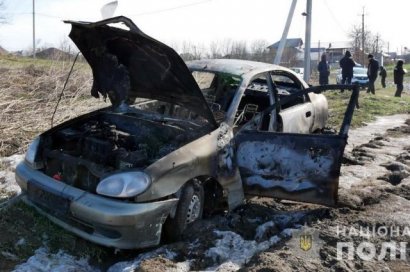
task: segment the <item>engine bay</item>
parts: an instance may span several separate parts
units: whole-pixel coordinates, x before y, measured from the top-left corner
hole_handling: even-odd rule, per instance
[[[208,131],[183,123],[168,122],[142,118],[128,115],[104,112],[97,115],[64,127],[44,136],[42,144],[42,157],[45,166],[44,172],[49,176],[73,186],[90,192],[94,192],[100,180],[112,172],[133,169],[141,170],[180,147],[202,136]]]

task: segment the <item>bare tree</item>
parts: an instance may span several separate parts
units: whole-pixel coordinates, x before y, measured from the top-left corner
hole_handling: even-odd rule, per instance
[[[192,60],[197,60],[202,58],[203,53],[202,46],[196,45],[188,41],[184,41],[182,44],[181,54],[180,54],[183,60],[187,61]]]
[[[218,58],[222,58],[223,56],[221,52],[221,46],[220,42],[214,41],[212,41],[209,46],[210,52],[209,58],[215,59]]]
[[[223,58],[229,58],[230,52],[231,54],[231,49],[233,41],[230,39],[224,39],[224,40],[219,42],[219,51]]]
[[[231,48],[230,57],[236,59],[247,59],[249,58],[249,54],[246,41],[234,41],[231,46]]]
[[[79,51],[75,44],[70,40],[68,38],[64,37],[62,40],[61,38],[58,48],[59,49],[71,55],[74,55],[78,53]]]
[[[254,60],[258,61],[265,62],[269,61],[269,51],[267,47],[268,47],[269,43],[265,40],[256,40],[252,42],[250,46],[251,59]]]
[[[365,27],[364,36],[365,41],[364,48],[362,48],[362,30],[361,25],[354,25],[351,30],[349,34],[349,37],[351,41],[352,49],[353,47],[356,55],[357,55],[369,53],[378,53],[380,52],[383,45],[383,42],[379,34],[375,35],[370,31],[368,27]]]
[[[4,1],[2,0],[0,0],[0,24],[4,24],[8,22],[8,17],[5,13],[4,11],[6,7]]]

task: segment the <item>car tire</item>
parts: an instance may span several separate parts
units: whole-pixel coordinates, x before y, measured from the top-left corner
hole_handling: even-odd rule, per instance
[[[202,184],[198,181],[190,181],[185,185],[181,191],[175,214],[173,218],[169,217],[164,224],[163,229],[163,233],[165,241],[170,242],[177,241],[181,239],[183,234],[187,227],[192,224],[196,221],[201,219],[202,217],[204,206],[204,190]]]

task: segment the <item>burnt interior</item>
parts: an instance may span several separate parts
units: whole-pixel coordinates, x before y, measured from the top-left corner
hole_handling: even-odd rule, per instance
[[[44,162],[44,172],[49,176],[73,186],[94,193],[101,178],[112,172],[130,169],[143,169],[154,162],[182,146],[198,138],[208,132],[205,128],[198,126],[193,123],[175,119],[160,119],[138,114],[128,113],[122,114],[110,112],[102,112],[96,115],[82,119],[43,136],[42,145],[42,158]]]

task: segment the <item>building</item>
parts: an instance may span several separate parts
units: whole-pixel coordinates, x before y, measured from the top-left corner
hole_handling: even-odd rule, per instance
[[[351,51],[352,55],[354,55],[358,52],[354,52],[354,48],[352,46],[351,42],[347,41],[335,41],[337,42],[332,42],[326,43],[327,46],[325,46],[325,51],[327,55],[327,59],[330,64],[334,64],[339,62],[340,59],[344,56],[346,51]]]
[[[287,67],[298,66],[303,66],[303,52],[304,52],[302,48],[303,44],[303,42],[301,38],[289,38],[291,39],[286,39],[286,41],[281,60],[280,65]],[[267,47],[269,51],[269,55],[273,57],[276,56],[277,50],[278,50],[280,41],[278,41],[273,44]]]

